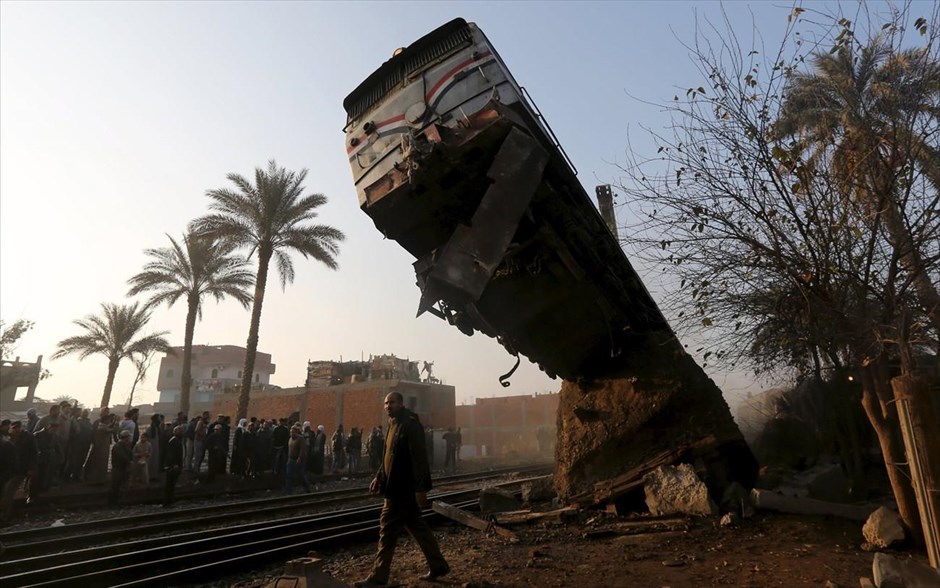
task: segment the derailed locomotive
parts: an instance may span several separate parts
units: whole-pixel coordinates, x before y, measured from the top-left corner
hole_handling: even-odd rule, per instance
[[[345,98],[347,151],[361,207],[385,236],[396,241],[418,260],[413,264],[421,294],[418,313],[431,312],[471,336],[476,330],[497,339],[511,354],[524,354],[550,375],[573,381],[603,377],[616,367],[616,356],[652,333],[671,335],[670,327],[595,208],[551,130],[477,25],[457,18],[400,50]]]

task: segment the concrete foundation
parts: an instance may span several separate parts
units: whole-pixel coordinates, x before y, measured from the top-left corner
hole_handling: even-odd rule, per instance
[[[592,490],[595,483],[614,478],[662,452],[713,435],[717,441],[711,447],[696,454],[692,459],[706,471],[705,481],[713,497],[720,497],[722,491],[734,480],[748,488],[753,486],[758,467],[717,386],[684,350],[675,336],[654,334],[623,350],[618,362],[619,367],[607,377],[576,382],[566,381],[562,384],[557,422],[558,433],[555,484],[561,498]]]

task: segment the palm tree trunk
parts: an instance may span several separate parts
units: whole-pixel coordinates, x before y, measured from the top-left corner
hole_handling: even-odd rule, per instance
[[[180,394],[180,402],[178,410],[187,415],[189,414],[192,379],[191,370],[193,346],[194,330],[198,311],[199,301],[198,293],[188,295],[188,306],[184,339],[184,344]]]
[[[103,408],[109,406],[111,394],[116,373],[121,358],[115,358],[113,357],[109,359],[108,373],[104,389],[100,407]]]
[[[896,408],[892,402],[893,396],[889,378],[882,357],[861,371],[863,391],[862,404],[879,441],[888,476],[901,518],[916,544],[922,542],[922,533],[918,508],[912,486],[908,480],[895,464],[903,464],[906,460],[899,433]]]
[[[238,401],[236,421],[247,417],[250,393],[259,337],[260,320],[270,260],[273,252],[267,247],[261,246],[259,250],[259,265],[255,285],[255,291],[252,308],[252,314],[248,339],[240,393]]]
[[[896,202],[892,198],[888,197],[883,208],[885,225],[892,245],[899,256],[901,265],[910,273],[912,284],[918,300],[925,309],[936,335],[940,336],[940,293],[931,279],[918,247],[904,222]]]

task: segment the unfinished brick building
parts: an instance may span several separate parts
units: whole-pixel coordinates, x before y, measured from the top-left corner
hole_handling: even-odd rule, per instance
[[[323,424],[330,433],[342,423],[346,431],[353,427],[362,428],[367,433],[375,426],[388,424],[383,405],[384,396],[396,390],[404,397],[405,406],[417,413],[423,424],[436,428],[455,426],[455,387],[421,380],[418,363],[388,355],[373,356],[367,361],[336,362],[332,361],[309,361],[306,386],[267,392],[253,392],[249,402],[248,415],[269,419],[294,416],[299,422],[310,421],[313,426]],[[238,395],[226,394],[216,399],[214,409],[217,414],[235,415]]]
[[[462,456],[520,454],[552,458],[556,433],[556,422],[559,399],[559,393],[547,394],[522,395],[476,399],[475,404],[456,406],[456,425],[461,428],[462,440]]]

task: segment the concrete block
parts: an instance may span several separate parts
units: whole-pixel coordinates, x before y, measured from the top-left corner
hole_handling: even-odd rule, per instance
[[[662,466],[651,472],[644,477],[644,488],[647,506],[653,515],[663,515],[680,513],[694,515],[718,515],[717,505],[710,499],[707,488],[689,464],[681,464],[677,466]]]
[[[877,588],[937,588],[940,584],[940,571],[929,566],[915,561],[901,561],[890,555],[883,553],[876,553],[873,560],[873,579]]]
[[[895,543],[905,540],[905,534],[900,516],[894,511],[883,506],[880,507],[869,516],[863,527],[863,534],[867,542],[877,548],[885,548]]]

